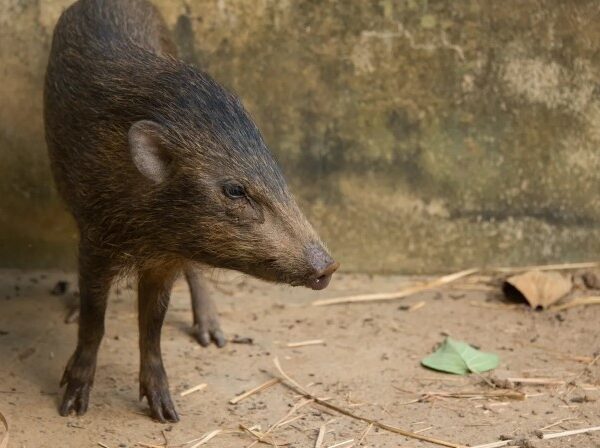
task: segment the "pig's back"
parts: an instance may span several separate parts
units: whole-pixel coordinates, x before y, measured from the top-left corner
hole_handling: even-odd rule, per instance
[[[44,97],[44,110],[47,142],[53,173],[59,190],[77,219],[88,211],[100,218],[109,208],[124,207],[136,193],[139,176],[131,163],[127,143],[127,130],[133,121],[148,118],[145,114],[151,105],[145,103],[150,96],[148,80],[154,71],[159,70],[166,56],[176,54],[162,17],[151,4],[144,0],[79,0],[65,11],[56,26],[47,70]]]

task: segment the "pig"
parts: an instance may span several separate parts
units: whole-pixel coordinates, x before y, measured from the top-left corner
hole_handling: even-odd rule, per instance
[[[44,86],[44,122],[50,165],[57,188],[79,229],[78,272],[80,311],[77,346],[66,367],[61,383],[66,388],[59,409],[61,415],[86,413],[95,372],[98,352],[103,335],[108,292],[112,282],[121,275],[137,277],[140,363],[140,399],[147,398],[151,417],[161,422],[180,420],[171,398],[160,348],[161,330],[174,278],[186,271],[198,296],[204,293],[196,269],[207,266],[236,270],[264,280],[320,290],[326,287],[339,264],[334,260],[297,205],[276,162],[260,132],[238,98],[204,72],[179,60],[164,20],[152,4],[145,0],[79,0],[64,11],[54,30]],[[210,320],[210,306],[197,306],[198,319]],[[212,304],[202,297],[197,304]]]

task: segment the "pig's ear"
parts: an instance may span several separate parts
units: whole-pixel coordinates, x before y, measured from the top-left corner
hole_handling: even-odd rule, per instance
[[[164,129],[156,122],[145,120],[134,122],[128,133],[129,145],[133,162],[139,171],[146,177],[155,183],[158,184],[166,180],[171,170],[171,164],[172,160],[165,143],[164,136]]]

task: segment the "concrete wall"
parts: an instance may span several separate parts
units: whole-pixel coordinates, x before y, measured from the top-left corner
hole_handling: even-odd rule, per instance
[[[436,272],[483,264],[517,264],[597,258],[600,253],[600,26],[600,7],[596,0],[571,2],[556,0],[451,1],[167,0],[155,0],[167,19],[185,59],[201,66],[243,98],[280,161],[301,203],[346,269],[371,271]],[[41,123],[41,85],[53,25],[69,0],[1,0],[0,5],[0,264],[6,266],[68,265],[73,259],[74,230],[53,190],[48,171]]]

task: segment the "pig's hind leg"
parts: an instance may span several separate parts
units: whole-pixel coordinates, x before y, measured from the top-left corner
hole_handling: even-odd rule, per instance
[[[166,268],[152,268],[140,272],[138,294],[140,362],[140,399],[146,397],[150,408],[152,418],[162,422],[168,421],[176,423],[179,419],[170,395],[167,378],[162,359],[160,343],[161,331],[170,298],[171,288],[178,270]]]
[[[226,343],[225,337],[220,327],[217,310],[215,304],[208,294],[202,280],[201,275],[192,265],[185,268],[185,276],[190,290],[193,313],[193,327],[192,332],[198,343],[205,347],[213,341],[218,348],[223,347]]]
[[[79,276],[80,304],[78,340],[77,347],[67,365],[60,384],[66,388],[59,411],[62,416],[68,416],[72,411],[81,416],[87,411],[90,391],[92,387],[96,368],[97,354],[104,332],[104,322],[107,299],[111,283],[116,273],[116,269],[109,259],[101,255],[99,251],[82,243],[79,249]],[[82,235],[81,240],[85,241],[86,237]]]

